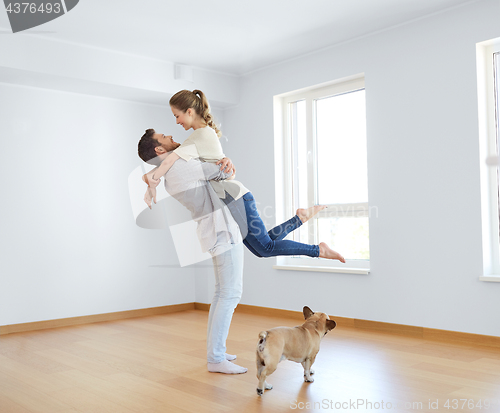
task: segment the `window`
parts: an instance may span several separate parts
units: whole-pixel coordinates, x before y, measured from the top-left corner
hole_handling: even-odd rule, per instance
[[[483,243],[483,275],[479,278],[484,281],[500,281],[500,221],[499,216],[500,212],[499,203],[500,191],[499,168],[494,165],[487,165],[486,160],[494,159],[498,160],[500,131],[500,38],[477,44],[478,98],[479,120],[480,153],[481,189],[482,225]]]
[[[275,106],[277,186],[281,188],[277,196],[278,216],[288,217],[293,215],[297,209],[319,204],[328,205],[326,209],[292,233],[294,240],[310,244],[317,244],[322,241],[346,257],[346,265],[335,261],[319,260],[306,257],[277,257],[277,267],[295,267],[328,271],[368,273],[370,253],[369,244],[369,221],[370,211],[368,200],[366,125],[366,111],[364,79],[360,76],[325,86],[312,88],[275,97]]]

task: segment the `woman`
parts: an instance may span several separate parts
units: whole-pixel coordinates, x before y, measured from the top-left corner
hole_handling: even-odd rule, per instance
[[[324,241],[317,245],[311,245],[283,239],[289,233],[297,228],[325,207],[321,206],[315,206],[308,209],[297,209],[295,217],[267,232],[258,212],[254,197],[240,182],[232,180],[212,184],[217,193],[229,207],[242,232],[245,246],[255,255],[259,257],[267,257],[287,255],[304,255],[315,257],[338,260],[345,263],[345,259],[337,252],[332,250]],[[198,158],[207,162],[219,162],[225,157],[219,139],[221,133],[214,121],[207,98],[200,90],[189,91],[183,90],[173,95],[169,102],[177,123],[181,125],[185,130],[193,129],[194,131],[179,148],[165,158],[159,167],[145,176],[144,179],[151,188],[155,188],[160,182],[159,178],[166,173],[176,160],[181,158],[187,161],[193,158]]]

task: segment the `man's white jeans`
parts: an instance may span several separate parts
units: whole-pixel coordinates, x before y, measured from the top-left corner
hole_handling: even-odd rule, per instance
[[[215,288],[215,293],[210,307],[207,334],[207,361],[210,363],[219,363],[225,361],[226,346],[226,342],[233,313],[241,298],[242,293],[243,275],[243,243],[238,243],[228,250],[218,255],[212,257],[216,283]]]

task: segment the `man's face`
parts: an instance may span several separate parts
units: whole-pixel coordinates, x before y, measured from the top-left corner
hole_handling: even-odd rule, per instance
[[[155,133],[153,136],[154,139],[157,140],[161,147],[162,148],[167,152],[169,152],[179,147],[181,145],[180,144],[174,141],[171,135],[167,136],[163,134],[159,133]]]

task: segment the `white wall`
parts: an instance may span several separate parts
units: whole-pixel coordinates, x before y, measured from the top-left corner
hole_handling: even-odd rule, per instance
[[[199,72],[199,83],[192,87],[173,81],[171,62],[136,62],[118,78],[112,75],[128,57],[107,56],[111,69],[104,69],[95,53],[72,48],[68,61],[83,64],[86,69],[66,78],[58,60],[37,62],[35,53],[18,53],[43,48],[45,56],[60,55],[60,45],[38,44],[17,36],[3,36],[0,80],[0,122],[2,181],[0,249],[0,325],[135,309],[196,301],[209,303],[213,289],[213,272],[209,261],[179,269],[169,231],[140,229],[134,224],[126,181],[129,173],[139,164],[136,151],[138,137],[150,126],[183,139],[187,134],[175,125],[167,107],[6,84],[22,84],[148,102],[165,102],[168,95],[183,87],[200,88],[221,108],[240,100],[239,105],[216,113],[229,140],[222,145],[236,164],[239,178],[252,190],[262,209],[275,206],[274,177],[273,95],[364,72],[366,76],[370,202],[380,213],[371,220],[371,273],[367,276],[272,270],[273,259],[258,259],[247,252],[243,303],[299,311],[303,305],[342,316],[500,336],[499,284],[477,281],[482,269],[475,55],[475,43],[499,36],[499,0],[485,0],[245,75],[240,79]],[[150,74],[144,79],[143,68],[147,66]]]
[[[35,86],[78,93],[164,105],[177,90],[199,88],[210,96],[212,104],[219,107],[236,103],[238,98],[238,78],[236,77],[197,68],[193,68],[193,82],[174,78],[174,62],[148,58],[60,41],[45,37],[19,34],[0,37],[0,82]]]
[[[274,260],[257,258],[246,252],[244,293],[242,303],[293,310],[299,310],[305,305],[334,315],[489,335],[500,335],[500,283],[487,283],[477,280],[482,272],[477,105],[475,59],[475,43],[500,36],[500,2],[494,0],[477,2],[290,61],[248,74],[241,79],[240,105],[226,110],[224,132],[231,138],[225,149],[238,168],[238,178],[250,188],[263,208],[275,205],[273,135],[273,96],[282,93],[364,72],[366,79],[368,145],[369,203],[378,208],[378,216],[370,220],[371,272],[368,276],[272,270]]]
[[[154,127],[159,132],[169,133],[182,142],[187,134],[174,120],[169,108],[151,105],[35,88],[0,84],[1,185],[2,191],[0,245],[0,325],[29,322],[168,305],[195,301],[194,269],[190,267],[180,268],[170,234],[167,230],[148,230],[136,227],[129,199],[128,176],[141,162],[137,155],[137,143],[146,128]]]

